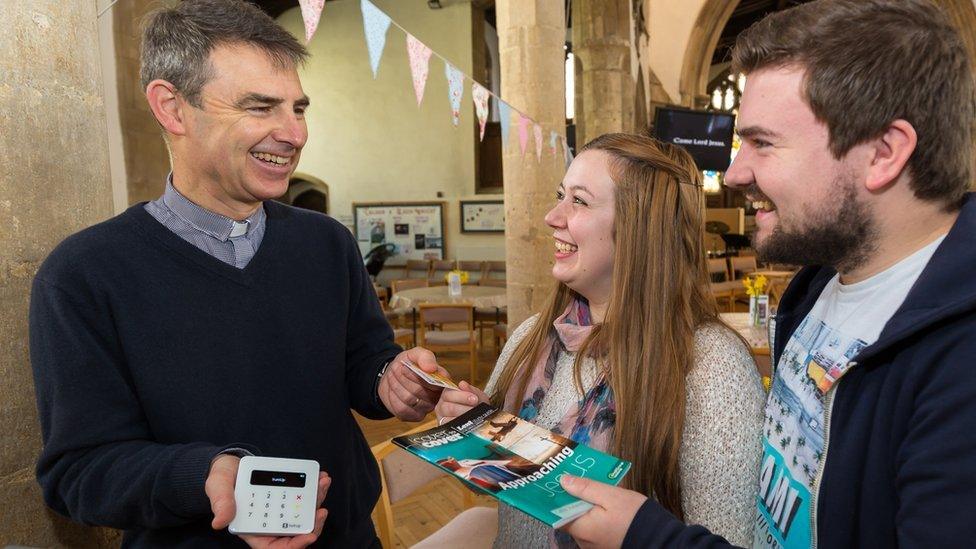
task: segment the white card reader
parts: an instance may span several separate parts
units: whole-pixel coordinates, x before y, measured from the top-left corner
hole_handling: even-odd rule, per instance
[[[293,536],[312,532],[314,525],[319,469],[319,464],[314,460],[245,456],[240,461],[235,488],[236,514],[228,529],[232,534],[249,534],[275,536]]]

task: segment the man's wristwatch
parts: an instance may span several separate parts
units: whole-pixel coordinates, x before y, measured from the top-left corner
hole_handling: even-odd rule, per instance
[[[382,378],[386,372],[388,368],[392,362],[392,360],[388,360],[382,367],[379,371],[377,375],[377,380],[376,382],[378,387],[379,382]]]
[[[378,402],[382,405],[382,399],[380,399],[378,391],[381,380],[384,375],[389,367],[393,360],[391,359],[385,363],[379,371],[375,380],[374,384],[374,388],[373,392]]]

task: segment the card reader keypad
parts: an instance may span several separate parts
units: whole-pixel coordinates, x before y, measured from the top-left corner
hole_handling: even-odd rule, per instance
[[[246,456],[240,462],[235,488],[236,514],[229,528],[231,533],[279,536],[296,535],[311,532],[314,526],[318,473],[318,464],[311,460]]]

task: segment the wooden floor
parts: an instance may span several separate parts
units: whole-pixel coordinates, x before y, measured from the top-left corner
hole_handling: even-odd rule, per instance
[[[410,547],[436,531],[464,509],[462,501],[464,494],[467,490],[460,482],[452,478],[444,477],[432,482],[393,506],[394,524],[394,547],[401,548]],[[371,446],[388,439],[412,428],[415,424],[403,422],[395,418],[379,421],[366,419],[357,415],[356,418]],[[494,367],[498,350],[488,343],[479,353],[478,361],[479,385],[483,386]],[[452,374],[453,379],[468,379],[467,367],[446,362],[441,364]],[[486,496],[475,496],[474,505],[495,507],[496,503],[494,499]]]

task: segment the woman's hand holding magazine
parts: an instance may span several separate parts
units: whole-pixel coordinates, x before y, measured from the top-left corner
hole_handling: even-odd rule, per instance
[[[451,390],[445,389],[442,393],[435,407],[435,412],[438,418],[438,422],[442,425],[465,413],[475,407],[480,402],[488,403],[490,398],[481,390],[465,381],[460,381],[459,386],[460,390]]]

